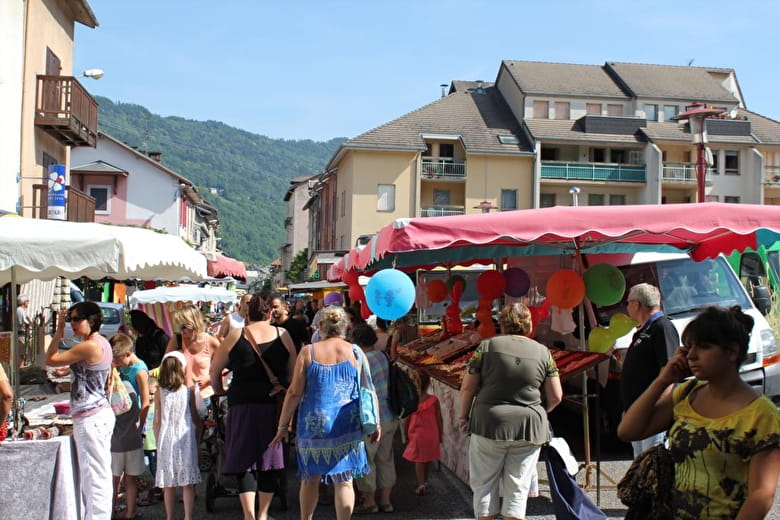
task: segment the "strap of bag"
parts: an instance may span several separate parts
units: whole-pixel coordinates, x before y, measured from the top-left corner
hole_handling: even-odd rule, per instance
[[[246,327],[243,327],[242,332],[246,337],[248,335],[247,339],[253,350],[263,366],[270,381],[272,385],[276,385],[280,384],[277,376],[273,372],[271,368],[264,359],[261,353],[257,347],[257,343],[252,334]],[[278,327],[276,327],[277,331],[277,338],[279,334]]]
[[[357,369],[358,385],[369,389],[367,377],[365,375],[364,364],[366,363],[366,359],[364,355],[360,349],[357,345],[353,344],[353,354],[356,359]]]

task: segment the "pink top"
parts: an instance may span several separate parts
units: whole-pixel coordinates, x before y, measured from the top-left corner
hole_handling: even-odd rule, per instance
[[[194,388],[193,378],[197,378],[201,383],[201,395],[204,399],[209,397],[215,393],[210,383],[210,366],[212,355],[211,348],[207,345],[199,352],[195,354],[190,353],[186,348],[180,349],[186,358],[185,377],[186,385],[190,388]]]

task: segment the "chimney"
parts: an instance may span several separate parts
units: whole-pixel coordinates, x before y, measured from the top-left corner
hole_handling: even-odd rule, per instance
[[[162,157],[162,152],[156,151],[149,151],[151,152],[147,152],[148,156],[153,160],[159,163],[161,163]]]
[[[449,84],[440,84],[441,89],[441,96],[442,98],[446,97],[446,89],[448,85]]]

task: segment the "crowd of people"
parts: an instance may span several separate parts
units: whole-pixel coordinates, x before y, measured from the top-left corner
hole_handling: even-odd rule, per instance
[[[235,478],[244,518],[266,520],[272,497],[285,485],[288,443],[294,437],[302,518],[311,520],[325,484],[333,489],[336,517],[394,511],[391,494],[396,483],[395,433],[401,432],[406,445],[401,457],[415,464],[417,495],[429,494],[428,466],[440,458],[444,427],[439,399],[430,392],[428,375],[420,373],[418,410],[402,420],[390,409],[388,385],[391,362],[397,357],[399,333],[379,318],[374,327],[364,322],[358,309],[286,301],[280,295],[243,295],[234,313],[226,315],[216,336],[206,332],[206,318],[196,306],[188,303],[173,311],[174,335],[168,336],[143,311],[131,311],[132,335],[120,333],[108,339],[100,334],[101,310],[94,302],[80,302],[58,315],[56,330],[45,354],[48,366],[71,366],[71,407],[81,486],[89,495],[83,517],[89,519],[138,518],[138,507],[163,497],[167,518],[174,518],[180,494],[186,520],[193,518],[196,485],[201,481],[198,447],[202,430],[200,407],[226,398],[228,407],[223,473]],[[639,324],[625,358],[620,393],[624,414],[617,434],[633,444],[635,456],[660,442],[669,445],[676,468],[671,503],[676,518],[761,518],[771,509],[780,473],[780,415],[772,402],[741,379],[738,370],[746,356],[754,319],[738,308],[708,307],[687,325],[680,339],[673,324],[663,315],[660,290],[645,282],[629,288],[626,313]],[[457,428],[470,436],[468,460],[475,518],[485,520],[500,514],[506,519],[524,518],[542,447],[551,440],[547,414],[562,401],[563,392],[556,364],[549,349],[532,339],[534,323],[528,306],[512,302],[498,312],[499,334],[480,343],[470,360],[460,390]],[[375,431],[366,435],[361,428],[359,406],[360,373],[375,392],[380,419]],[[116,370],[133,406],[117,415],[111,405],[108,381]],[[5,374],[0,370],[0,411],[7,415],[12,396]],[[81,341],[68,350],[58,350],[67,323]],[[141,497],[138,478],[150,470],[157,487]],[[119,508],[120,487],[126,504]]]

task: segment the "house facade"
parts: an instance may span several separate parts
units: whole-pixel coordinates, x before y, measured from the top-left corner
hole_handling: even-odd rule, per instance
[[[4,115],[0,120],[0,209],[19,212],[24,216],[46,217],[48,166],[55,164],[69,166],[71,149],[96,146],[98,104],[73,75],[73,40],[76,22],[94,29],[99,23],[86,0],[29,0],[2,2],[0,7],[0,111]],[[76,190],[68,193],[67,216],[68,220],[91,220],[89,200]]]
[[[192,182],[161,164],[162,154],[139,151],[100,131],[96,147],[74,149],[71,156],[70,185],[95,199],[95,221],[124,225],[132,225],[160,230],[183,238],[195,247],[203,251],[217,251],[219,239],[219,215],[216,209],[205,200]]]
[[[293,260],[298,253],[308,247],[309,227],[309,215],[303,209],[309,198],[309,176],[294,178],[291,182],[283,200],[287,203],[287,214],[285,220],[285,228],[286,238],[285,242],[280,248],[280,271],[286,276],[290,269]],[[288,278],[285,283],[292,283]]]
[[[504,60],[493,83],[454,81],[443,98],[347,141],[339,149],[313,185],[308,206],[311,230],[321,230],[310,237],[311,266],[318,264],[317,257],[332,250],[345,251],[396,218],[436,216],[573,204],[571,189],[577,187],[579,205],[680,203],[696,201],[695,151],[688,123],[674,119],[696,101],[721,110],[722,116],[706,121],[710,162],[705,189],[707,201],[777,204],[780,200],[780,123],[747,110],[734,70],[725,68],[687,67],[610,62],[600,66]]]

